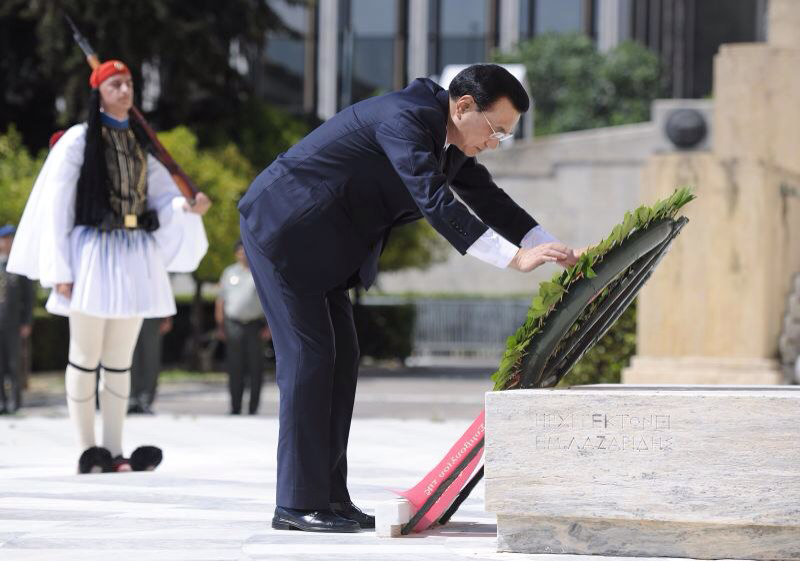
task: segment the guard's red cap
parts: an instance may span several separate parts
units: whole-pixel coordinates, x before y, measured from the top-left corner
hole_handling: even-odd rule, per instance
[[[61,130],[54,132],[51,136],[49,142],[49,148],[52,148],[65,133],[67,131],[63,130]]]
[[[94,69],[89,80],[91,87],[94,89],[98,88],[101,83],[113,75],[126,73],[130,74],[128,67],[122,62],[118,60],[109,60],[104,62]]]

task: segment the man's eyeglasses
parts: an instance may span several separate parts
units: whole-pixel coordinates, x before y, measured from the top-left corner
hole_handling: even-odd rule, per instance
[[[489,120],[485,113],[481,112],[490,128],[492,130],[492,134],[488,138],[496,140],[499,142],[506,140],[513,137],[514,135],[513,133],[509,133],[497,132]]]

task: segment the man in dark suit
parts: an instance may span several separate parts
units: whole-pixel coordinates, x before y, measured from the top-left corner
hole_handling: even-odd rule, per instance
[[[341,111],[275,160],[255,180],[239,204],[242,239],[273,337],[280,394],[277,491],[273,528],[317,531],[350,532],[374,527],[374,519],[353,505],[346,486],[346,450],[354,401],[359,353],[347,289],[360,283],[367,290],[376,278],[378,258],[393,227],[424,218],[462,254],[468,253],[496,266],[527,272],[548,261],[566,266],[576,261],[575,251],[556,241],[493,182],[489,173],[474,157],[509,136],[530,104],[523,86],[502,67],[487,64],[468,67],[453,79],[448,92],[428,79],[417,79],[404,90],[365,100]]]

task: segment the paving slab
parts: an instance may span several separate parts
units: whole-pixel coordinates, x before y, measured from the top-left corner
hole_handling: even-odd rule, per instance
[[[568,555],[533,555],[496,553],[496,518],[484,511],[484,485],[479,485],[448,526],[403,538],[377,538],[373,532],[331,535],[271,530],[269,523],[274,507],[277,421],[269,416],[233,417],[222,414],[184,414],[163,412],[156,416],[131,416],[126,427],[126,453],[138,445],[152,443],[164,448],[165,462],[153,473],[74,475],[78,447],[63,406],[52,404],[40,409],[32,407],[13,417],[0,417],[0,561],[85,561],[324,560],[417,560],[600,561],[620,558]],[[350,443],[350,488],[355,502],[370,512],[378,502],[394,497],[390,490],[410,487],[439,460],[480,408],[482,399],[470,397],[474,388],[453,390],[453,396],[462,401],[463,417],[444,421],[430,415],[432,403],[415,403],[415,409],[392,409],[391,395],[412,396],[424,381],[391,379],[383,385],[376,383],[361,386],[389,416],[394,412],[405,418],[376,418],[370,411],[354,419]],[[427,387],[444,404],[453,381]],[[207,392],[217,402],[223,397]]]

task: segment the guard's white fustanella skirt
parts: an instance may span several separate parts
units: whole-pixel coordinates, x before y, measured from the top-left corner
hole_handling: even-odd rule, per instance
[[[148,208],[157,212],[160,227],[153,232],[121,229],[103,233],[95,228],[74,224],[76,191],[84,154],[86,125],[72,126],[52,149],[34,185],[23,214],[8,261],[8,271],[39,280],[44,288],[53,288],[62,283],[72,283],[72,298],[66,298],[52,291],[45,308],[51,313],[68,316],[75,312],[102,318],[163,317],[174,315],[176,310],[167,272],[190,272],[196,269],[206,252],[208,243],[201,217],[189,211],[185,201],[166,168],[152,156],[148,155]]]
[[[45,307],[50,313],[67,316],[72,312],[107,318],[152,317],[167,317],[177,313],[164,258],[152,234],[141,230],[114,230],[106,232],[91,227],[77,226],[70,232],[70,250],[74,277],[72,299],[67,299],[53,290]]]

